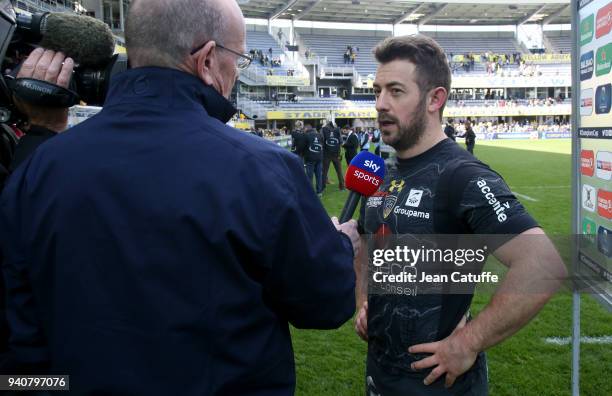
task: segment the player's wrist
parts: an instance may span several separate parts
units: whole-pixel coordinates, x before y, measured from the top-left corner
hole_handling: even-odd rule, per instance
[[[465,327],[461,328],[457,330],[457,336],[459,339],[461,344],[469,351],[474,354],[477,354],[486,349],[484,343],[484,339],[479,333],[473,324],[473,322],[468,322]]]

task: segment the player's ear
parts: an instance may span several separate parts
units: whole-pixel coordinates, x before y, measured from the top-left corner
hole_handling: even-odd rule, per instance
[[[447,100],[448,94],[445,88],[441,87],[436,87],[431,91],[427,106],[429,112],[439,112],[445,105]]]

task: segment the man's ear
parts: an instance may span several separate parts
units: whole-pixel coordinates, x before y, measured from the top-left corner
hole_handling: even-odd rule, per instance
[[[210,41],[200,50],[195,54],[196,58],[196,63],[197,73],[200,78],[204,81],[206,85],[213,85],[213,71],[216,67],[218,60],[216,56],[216,50],[215,52],[216,45],[215,41]]]
[[[447,100],[448,94],[445,88],[441,87],[436,87],[438,88],[433,89],[428,105],[428,111],[433,112],[437,112],[443,107]]]

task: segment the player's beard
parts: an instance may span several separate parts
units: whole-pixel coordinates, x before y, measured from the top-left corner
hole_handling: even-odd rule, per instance
[[[426,96],[423,96],[419,101],[415,110],[410,116],[411,122],[407,124],[402,123],[396,118],[385,113],[379,114],[378,121],[389,121],[394,122],[398,130],[397,137],[394,141],[387,143],[397,151],[403,151],[414,147],[419,141],[425,133],[427,123],[425,115],[426,111]]]

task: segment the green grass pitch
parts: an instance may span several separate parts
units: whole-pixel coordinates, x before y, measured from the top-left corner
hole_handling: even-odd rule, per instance
[[[571,395],[571,345],[553,345],[543,342],[546,337],[571,337],[572,295],[566,291],[556,296],[531,323],[505,342],[488,350],[490,395],[539,396]],[[531,199],[519,198],[548,234],[570,235],[571,189],[571,145],[569,140],[539,141],[505,141],[477,142],[475,155],[502,175],[513,191]],[[366,344],[357,337],[353,329],[353,321],[349,322],[336,331],[309,331],[292,329],[296,363],[298,396],[341,395],[351,396],[364,394],[364,380]],[[612,395],[612,345],[581,344],[581,395],[590,396]],[[604,309],[589,296],[582,295],[582,336],[612,336],[612,314]],[[339,191],[334,170],[331,166],[330,175],[331,182],[324,194],[323,203],[330,216],[338,216],[348,193]],[[486,305],[490,296],[476,294],[471,310],[476,313]]]

